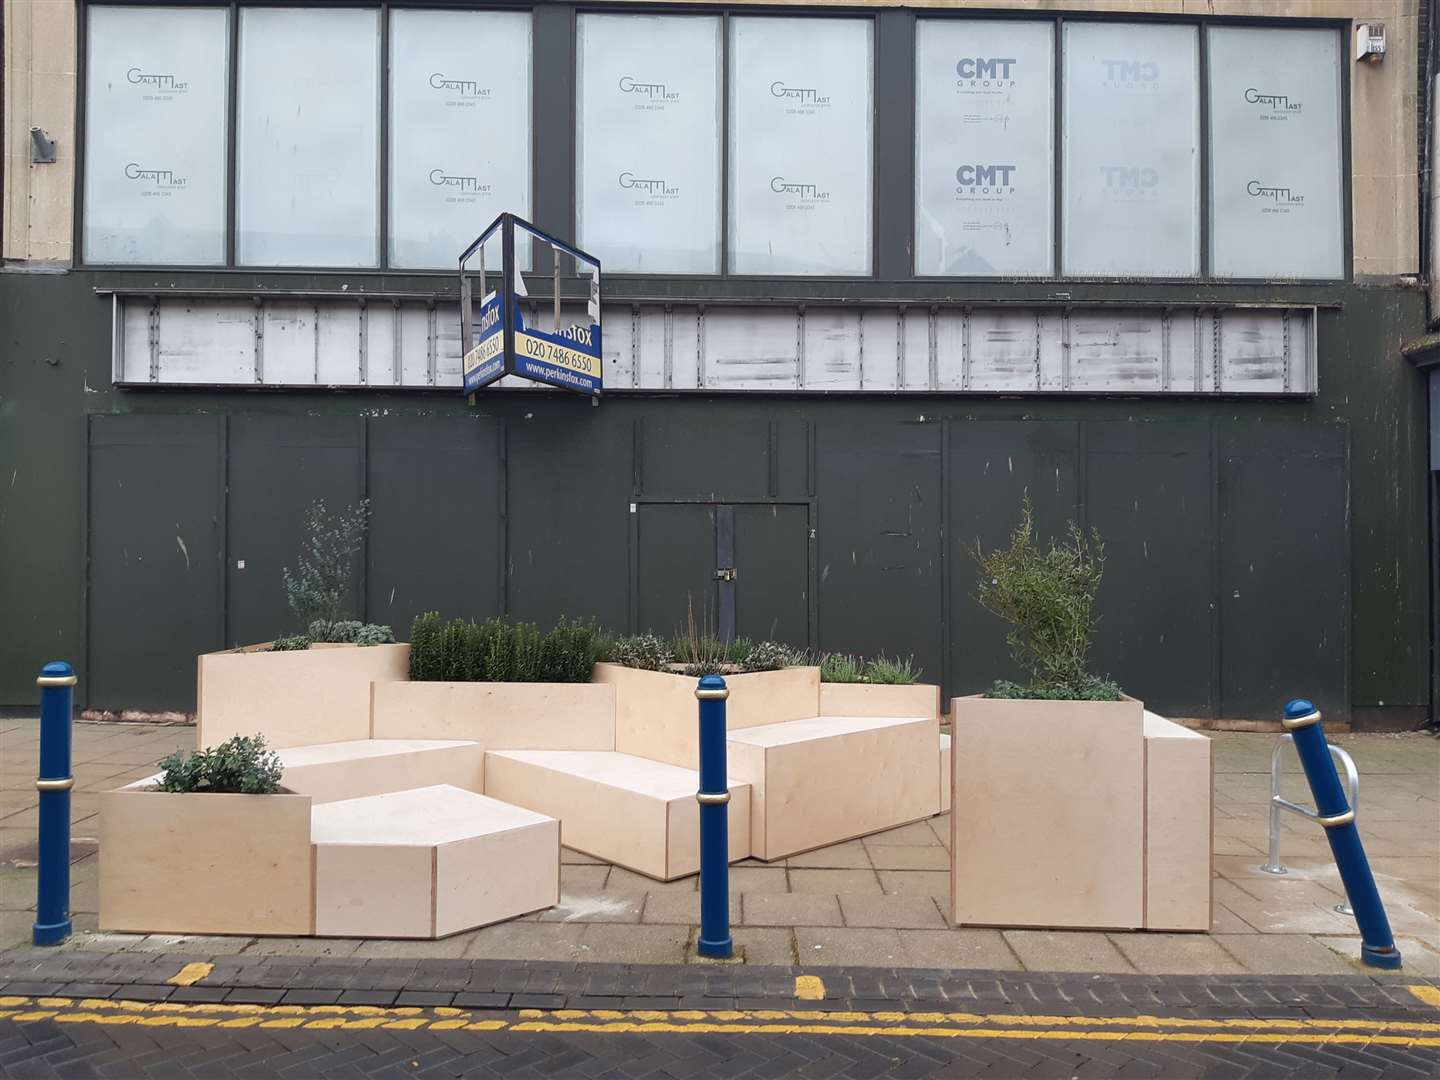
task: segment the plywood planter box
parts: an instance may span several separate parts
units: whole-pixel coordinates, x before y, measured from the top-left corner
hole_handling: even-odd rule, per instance
[[[1066,928],[1134,929],[1145,925],[1144,866],[1145,812],[1143,705],[1132,698],[1116,702],[990,699],[976,696],[955,698],[952,707],[952,919],[958,925]]]
[[[265,645],[201,655],[198,659],[197,705],[197,746],[213,746],[235,735],[262,734],[272,749],[369,738],[371,683],[408,680],[410,645],[402,643],[371,646],[349,646],[273,652]]]
[[[614,689],[608,685],[593,683],[513,683],[503,682],[375,681],[373,688],[370,737],[385,739],[458,739],[474,741],[487,750],[532,749],[615,750]]]
[[[196,793],[174,794],[148,790],[157,782],[155,777],[100,795],[99,925],[102,930],[141,933],[300,935],[313,934],[311,797],[294,794],[249,795]]]
[[[910,684],[832,683],[821,682],[819,686],[819,715],[828,716],[873,717],[915,717],[938,718],[940,713],[940,688],[936,685],[918,683]]]
[[[615,688],[615,750],[691,769],[698,768],[698,703],[693,694],[699,679],[676,673],[641,670],[603,662],[595,666],[594,681]],[[727,731],[819,716],[819,667],[794,667],[773,671],[724,675],[728,690],[726,725]]]
[[[1209,931],[1212,912],[1211,884],[1213,791],[1210,739],[1147,711],[1133,698],[1116,702],[1011,700],[967,697],[953,700],[952,775],[952,918],[956,924],[1029,927]]]

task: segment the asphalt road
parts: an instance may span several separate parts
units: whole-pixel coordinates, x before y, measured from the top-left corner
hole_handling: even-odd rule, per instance
[[[1296,1015],[1277,1019],[1025,1014],[751,1011],[385,1009],[360,1007],[224,1005],[13,997],[0,1000],[0,1077],[294,1077],[298,1078],[449,1077],[1123,1077],[1408,1078],[1431,1080],[1440,1075],[1440,1014],[1431,1019],[1368,1020],[1354,1013],[1331,1020]]]

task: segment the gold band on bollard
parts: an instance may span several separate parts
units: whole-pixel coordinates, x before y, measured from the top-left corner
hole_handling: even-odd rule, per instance
[[[1318,709],[1299,718],[1282,718],[1282,726],[1288,731],[1294,731],[1318,723],[1322,717]]]
[[[1335,828],[1350,824],[1355,820],[1355,811],[1352,809],[1339,814],[1334,815],[1327,817],[1318,817],[1314,820],[1325,828]]]
[[[728,790],[720,793],[715,793],[697,792],[696,797],[698,803],[702,805],[725,805],[730,801],[731,795]]]
[[[78,677],[73,674],[69,676],[41,676],[36,679],[36,685],[40,687],[70,687],[76,685],[78,681]]]
[[[39,791],[64,791],[72,789],[75,781],[73,776],[61,779],[37,779],[35,787]]]
[[[728,698],[729,694],[728,688],[713,689],[697,688],[695,691],[696,698],[702,700],[724,700]]]

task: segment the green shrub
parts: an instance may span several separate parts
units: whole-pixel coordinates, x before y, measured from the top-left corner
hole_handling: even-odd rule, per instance
[[[918,679],[920,672],[913,664],[913,657],[903,659],[893,658],[881,654],[866,660],[864,670],[864,681],[874,684],[885,685],[909,685],[915,683]]]
[[[748,671],[772,671],[802,664],[805,658],[801,651],[783,643],[772,641],[765,641],[754,644],[745,655],[741,665]]]
[[[272,642],[268,651],[292,651],[308,649],[314,641],[310,636],[301,634],[283,637],[279,638]]]
[[[479,624],[458,618],[443,623],[436,612],[420,614],[412,624],[410,668],[412,681],[588,682],[600,647],[598,631],[592,623],[564,619],[548,634],[542,635],[533,623],[512,623],[495,617]]]
[[[357,557],[363,546],[369,522],[369,503],[367,499],[334,513],[328,510],[323,499],[317,499],[309,507],[304,520],[305,537],[297,569],[283,568],[282,575],[289,605],[304,627],[316,620],[335,622],[345,617],[356,568]]]
[[[650,633],[617,638],[610,645],[608,651],[604,654],[609,661],[627,667],[656,671],[667,670],[675,661],[675,651],[670,643]]]
[[[1086,680],[1077,688],[1054,686],[1026,686],[1007,680],[998,680],[982,696],[988,698],[1007,699],[1119,701],[1124,696],[1119,685],[1112,680],[1095,676],[1086,676]]]
[[[357,620],[345,620],[329,621],[321,619],[310,622],[307,635],[313,642],[369,646],[394,642],[393,630],[388,625],[362,623]]]
[[[263,735],[250,736],[236,736],[217,746],[188,754],[178,751],[166,757],[159,763],[162,773],[158,790],[171,793],[215,793],[270,794],[277,792],[283,771],[279,755],[266,751]]]
[[[438,612],[430,611],[421,614],[412,622],[410,664],[410,678],[415,681],[437,681],[442,678],[438,665],[439,643],[443,624]]]
[[[1104,550],[1097,530],[1085,534],[1071,521],[1065,541],[1042,546],[1036,541],[1032,507],[1028,497],[1023,502],[1021,519],[1006,546],[985,554],[978,543],[970,551],[980,567],[976,601],[1012,625],[1006,638],[1016,663],[1030,675],[1026,696],[1062,699],[1084,699],[1115,686],[1088,673],[1086,661],[1096,623],[1095,598],[1103,575]],[[1003,688],[999,683],[991,694]]]
[[[857,683],[864,680],[864,663],[861,658],[850,654],[828,653],[821,656],[820,665],[820,678],[822,682],[837,683]]]

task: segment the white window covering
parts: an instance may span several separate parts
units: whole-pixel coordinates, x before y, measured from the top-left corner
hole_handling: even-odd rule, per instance
[[[1063,107],[1063,264],[1066,275],[1181,277],[1200,273],[1198,35],[1195,26],[1070,22],[1065,24]]]
[[[1344,275],[1340,53],[1340,36],[1334,29],[1209,28],[1209,71],[1212,271],[1216,276],[1250,278],[1338,278]]]
[[[731,272],[760,275],[863,275],[871,272],[871,243],[873,76],[872,23],[865,19],[738,17],[731,19],[729,243]]]
[[[98,6],[88,8],[83,259],[90,263],[207,265],[223,263],[225,255],[226,187],[225,176],[228,68],[228,14],[225,10]]]
[[[364,267],[378,264],[378,120],[379,34],[378,11],[362,9],[242,8],[240,13],[237,193],[238,262],[243,265]]]
[[[1050,275],[1053,271],[1053,135],[1054,89],[1053,26],[1047,22],[922,19],[917,28],[917,111],[915,264],[918,275]]]
[[[400,268],[453,268],[460,252],[502,211],[529,218],[531,211],[531,15],[525,12],[432,11],[398,9],[391,13],[390,72],[390,262]],[[521,253],[523,267],[528,267],[528,243]]]
[[[721,20],[717,17],[583,14],[578,19],[577,217],[579,246],[600,256],[606,272],[712,274],[720,270]]]

